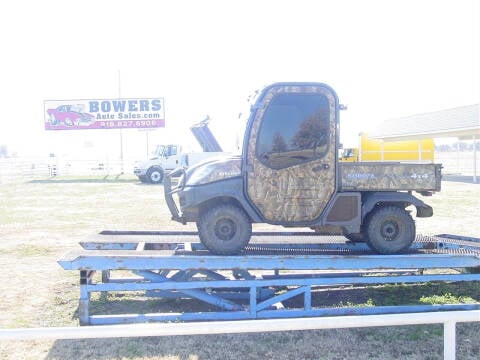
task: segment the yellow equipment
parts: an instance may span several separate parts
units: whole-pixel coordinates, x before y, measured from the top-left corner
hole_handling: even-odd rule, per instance
[[[359,148],[348,148],[344,149],[340,157],[340,161],[345,162],[356,162],[385,161],[410,162],[433,163],[434,159],[434,143],[433,139],[394,141],[386,141],[369,138],[366,133],[360,133]]]

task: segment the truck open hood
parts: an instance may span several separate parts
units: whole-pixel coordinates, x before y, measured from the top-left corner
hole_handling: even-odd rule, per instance
[[[211,131],[208,126],[210,119],[208,115],[207,118],[192,126],[190,128],[194,136],[202,148],[204,152],[221,152],[223,151],[221,147]]]

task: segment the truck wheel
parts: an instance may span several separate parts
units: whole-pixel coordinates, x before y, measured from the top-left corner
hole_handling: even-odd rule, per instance
[[[147,178],[150,183],[154,184],[158,184],[162,182],[164,174],[163,171],[163,169],[159,168],[150,168],[147,172]]]
[[[224,204],[213,207],[204,212],[197,223],[197,227],[199,231],[200,240],[208,250],[215,254],[222,255],[232,255],[239,254],[246,246],[250,240],[252,229],[251,221],[242,209],[230,204]]]
[[[407,250],[415,238],[415,222],[407,211],[397,206],[385,206],[377,209],[369,218],[367,222],[367,244],[375,251],[382,254],[393,254]]]

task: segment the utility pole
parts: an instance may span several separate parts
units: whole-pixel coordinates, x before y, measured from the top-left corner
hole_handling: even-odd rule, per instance
[[[123,133],[121,128],[120,131],[120,164],[121,168],[120,171],[120,175],[123,175],[124,173],[124,163],[123,144]],[[118,70],[118,98],[121,99],[121,77],[120,70]]]

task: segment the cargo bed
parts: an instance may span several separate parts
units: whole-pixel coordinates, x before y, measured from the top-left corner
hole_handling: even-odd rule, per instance
[[[441,187],[441,164],[423,164],[409,163],[387,162],[347,162],[345,163],[339,163],[339,174],[340,178],[339,187],[339,191],[408,191],[440,191]]]

